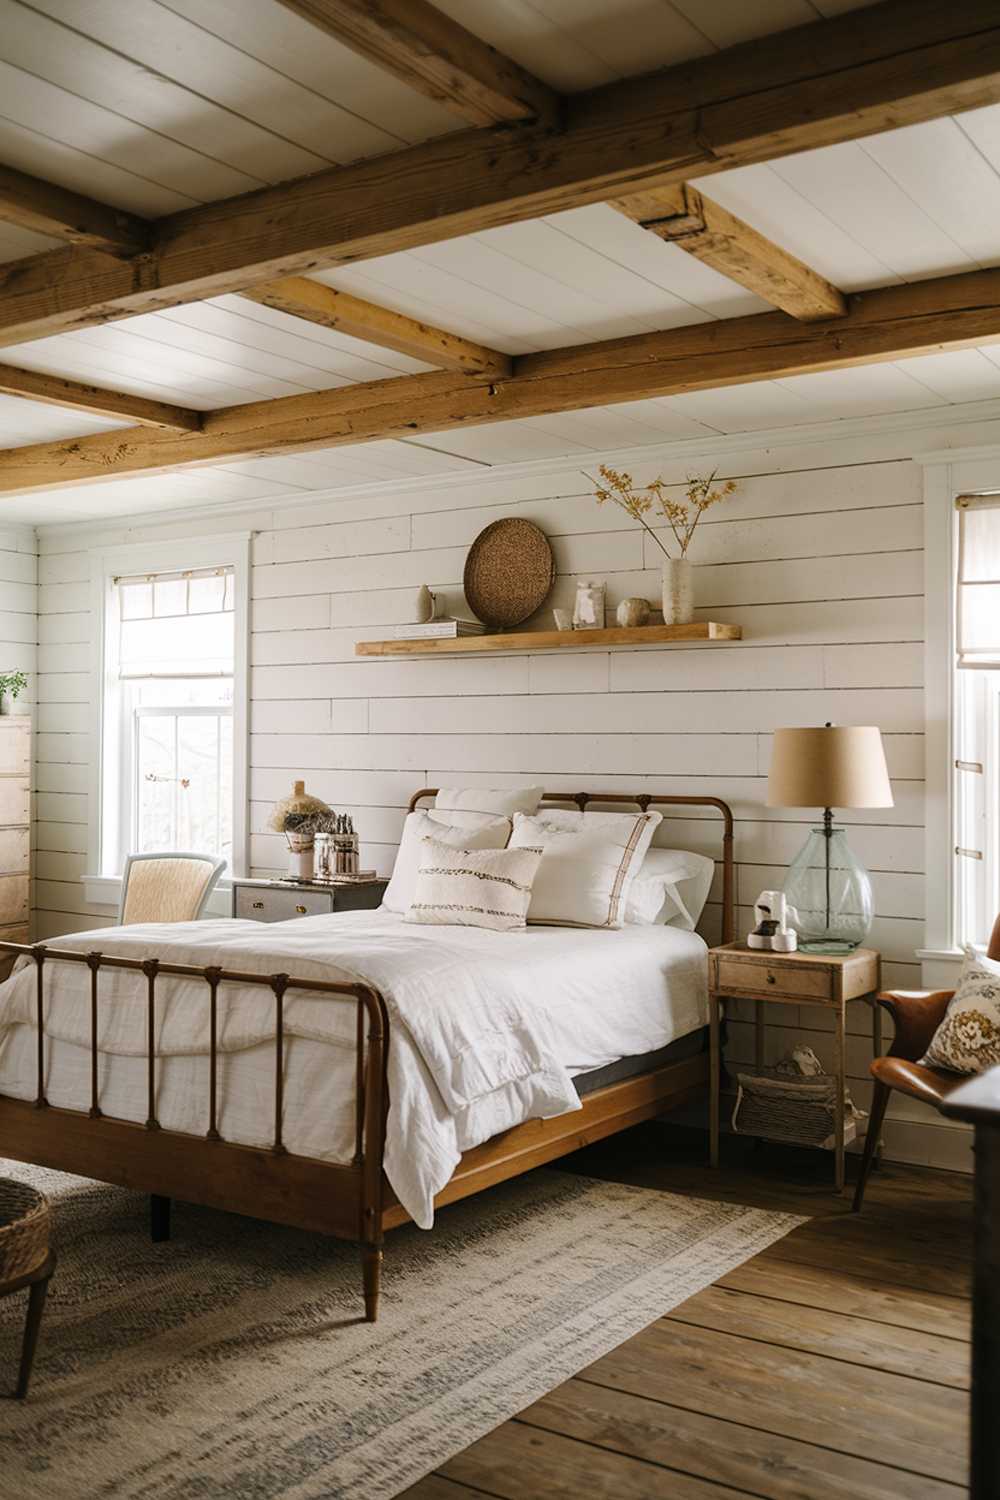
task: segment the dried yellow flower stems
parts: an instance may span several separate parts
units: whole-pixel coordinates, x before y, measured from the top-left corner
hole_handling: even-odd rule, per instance
[[[686,502],[672,499],[666,494],[667,484],[661,477],[644,487],[636,487],[631,476],[601,464],[599,472],[607,487],[599,485],[588,475],[596,486],[595,494],[599,504],[609,500],[616,504],[647,530],[666,557],[672,557],[645,516],[656,510],[666,520],[678,544],[680,557],[685,558],[698,523],[705,510],[734,494],[739,486],[731,479],[714,488],[717,471],[705,477],[689,476],[686,485]]]

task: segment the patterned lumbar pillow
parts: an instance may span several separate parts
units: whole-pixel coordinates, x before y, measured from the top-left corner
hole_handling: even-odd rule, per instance
[[[925,1065],[941,1067],[963,1074],[980,1073],[1000,1064],[1000,963],[978,955],[967,947],[965,962],[957,989],[922,1061]]]
[[[405,914],[413,901],[424,839],[431,837],[453,846],[477,849],[504,849],[509,839],[512,825],[507,817],[461,811],[416,810],[407,816],[391,879],[383,897],[382,905],[386,910],[399,914]]]
[[[414,899],[405,916],[409,922],[445,925],[467,925],[502,931],[525,927],[532,886],[541,858],[541,850],[535,847],[512,850],[459,849],[435,839],[424,839]]]
[[[529,907],[528,921],[539,924],[622,928],[631,886],[662,816],[656,812],[618,814],[544,810],[534,817],[515,813],[510,848],[541,847],[544,852]]]

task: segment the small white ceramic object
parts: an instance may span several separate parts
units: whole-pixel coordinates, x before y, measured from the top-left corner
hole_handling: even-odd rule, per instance
[[[797,934],[790,924],[798,918],[797,910],[788,904],[783,891],[765,890],[760,893],[754,905],[754,915],[757,926],[747,937],[747,945],[750,949],[783,952],[793,952],[797,950]]]
[[[289,857],[289,874],[292,878],[302,880],[312,880],[314,873],[314,849],[312,843],[308,847],[297,850],[290,850]]]
[[[617,606],[616,617],[618,625],[624,628],[642,627],[648,623],[650,612],[650,604],[645,598],[637,597],[631,597],[621,601]]]
[[[431,591],[425,583],[418,589],[415,602],[415,623],[429,623],[438,617],[438,596]]]

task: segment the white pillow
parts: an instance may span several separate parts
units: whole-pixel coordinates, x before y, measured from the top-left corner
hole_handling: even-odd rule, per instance
[[[584,814],[578,811],[544,811],[535,817],[515,813],[510,848],[542,847],[543,857],[533,888],[528,914],[528,922],[561,925],[622,928],[630,888],[661,817],[658,812]]]
[[[511,824],[507,818],[468,812],[442,815],[430,810],[416,810],[407,816],[391,879],[383,897],[382,905],[387,910],[401,914],[407,911],[414,897],[424,839],[431,837],[449,846],[473,849],[503,849],[510,836]]]
[[[466,925],[502,931],[524,928],[534,880],[542,857],[541,849],[472,850],[454,847],[432,838],[422,840],[422,853],[413,902],[404,917],[407,922],[444,925]]]
[[[542,787],[522,787],[518,788],[443,788],[438,791],[435,800],[435,809],[439,811],[453,811],[457,810],[511,817],[518,812],[532,814],[537,810],[543,791]]]
[[[625,917],[626,925],[672,925],[691,931],[695,929],[707,899],[714,876],[715,862],[711,858],[687,851],[650,848],[647,853],[631,887]]]

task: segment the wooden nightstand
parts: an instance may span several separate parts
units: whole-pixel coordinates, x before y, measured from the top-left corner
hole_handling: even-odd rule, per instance
[[[721,1056],[720,1051],[720,1021],[725,999],[749,999],[755,1002],[755,1058],[758,1069],[764,1063],[764,1005],[769,1001],[800,1005],[819,1005],[835,1012],[836,1076],[838,1083],[836,1110],[835,1178],[837,1190],[842,1191],[845,1179],[844,1146],[846,1066],[846,1004],[853,1000],[865,1000],[873,1010],[873,1044],[875,1055],[881,1054],[881,1014],[875,998],[880,986],[881,957],[875,950],[860,948],[844,956],[801,953],[784,954],[750,949],[740,942],[709,950],[710,1060],[710,1157],[712,1166],[718,1166],[719,1153]]]
[[[376,909],[380,906],[388,881],[380,878],[371,880],[336,883],[237,878],[232,883],[232,913],[234,917],[267,922],[282,922],[300,917],[335,912]]]

